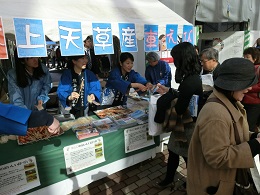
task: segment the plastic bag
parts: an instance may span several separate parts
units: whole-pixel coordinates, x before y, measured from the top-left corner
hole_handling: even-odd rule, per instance
[[[159,123],[154,122],[154,120],[155,114],[157,110],[157,104],[156,106],[157,101],[161,95],[159,94],[155,94],[157,95],[151,95],[149,103],[149,119],[148,123],[149,131],[148,130],[149,134],[149,135],[154,136],[160,135],[160,134],[164,133],[163,130],[163,125]]]
[[[102,92],[101,96],[102,102],[101,100],[101,105],[112,105],[113,102],[115,98],[115,90],[109,88],[105,88]]]

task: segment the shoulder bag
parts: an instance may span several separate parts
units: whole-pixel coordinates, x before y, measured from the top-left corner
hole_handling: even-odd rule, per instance
[[[234,189],[233,195],[258,195],[258,194],[255,188],[251,174],[249,168],[238,168],[236,173],[236,177],[235,179],[236,181]],[[236,144],[240,144],[241,143],[238,131],[237,126],[233,117],[230,111],[224,103],[220,100],[216,98],[211,98],[206,101],[208,102],[215,102],[219,103],[225,107],[229,112],[232,118],[234,129]]]

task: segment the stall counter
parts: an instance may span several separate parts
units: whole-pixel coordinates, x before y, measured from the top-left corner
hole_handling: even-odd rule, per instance
[[[69,130],[60,136],[51,138],[48,140],[43,140],[29,144],[19,146],[16,141],[9,141],[7,143],[0,145],[0,150],[1,156],[0,161],[0,165],[6,164],[12,162],[32,156],[35,156],[41,185],[25,192],[23,194],[31,193],[33,195],[53,195],[62,195],[70,193],[94,181],[133,165],[155,156],[156,152],[156,148],[160,143],[160,136],[154,137],[155,144],[129,153],[125,153],[124,134],[124,129],[119,129],[118,131],[109,133],[102,135],[104,147],[105,161],[101,163],[87,168],[67,176],[64,157],[63,148],[67,146],[86,141],[93,138],[78,140],[73,131]]]

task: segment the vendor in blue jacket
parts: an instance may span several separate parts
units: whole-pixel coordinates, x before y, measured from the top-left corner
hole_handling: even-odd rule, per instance
[[[155,52],[149,52],[146,56],[146,60],[148,61],[148,65],[146,68],[145,73],[145,77],[147,80],[149,82],[154,85],[156,85],[159,83],[167,87],[171,87],[171,82],[172,78],[171,69],[168,63],[162,60],[160,60],[160,56]]]
[[[68,69],[64,70],[64,71],[61,77],[57,91],[59,100],[62,105],[66,110],[70,110],[70,113],[74,115],[76,119],[77,118],[82,116],[86,116],[90,104],[94,101],[99,102],[101,94],[101,87],[100,82],[94,73],[87,69],[86,68],[88,60],[86,55],[81,55],[77,56],[70,56],[68,63]]]
[[[113,89],[115,94],[114,100],[112,102],[112,106],[125,105],[126,105],[127,98],[127,94],[129,93],[130,88],[134,88],[136,91],[140,93],[144,92],[153,87],[150,83],[148,83],[146,79],[143,77],[137,72],[133,70],[132,71],[134,61],[134,57],[131,53],[125,52],[126,53],[121,53],[120,58],[120,62],[119,66],[115,68],[111,71],[106,84],[106,88],[111,89]]]
[[[8,84],[8,90],[10,101],[10,103],[14,105],[32,110],[42,110],[46,106],[46,102],[50,99],[48,96],[52,86],[52,81],[50,73],[48,69],[45,65],[41,63],[39,57],[29,57],[23,58],[19,57],[16,49],[14,53],[15,61],[15,68],[9,70],[7,74]]]

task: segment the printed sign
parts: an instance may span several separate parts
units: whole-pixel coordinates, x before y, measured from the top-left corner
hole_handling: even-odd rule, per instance
[[[120,42],[121,51],[124,52],[136,52],[138,51],[137,44],[136,33],[135,28],[135,24],[131,23],[120,23],[118,24],[119,28]]]
[[[37,166],[35,157],[33,156],[31,157],[30,157],[6,164],[0,166],[0,195],[7,195],[18,194],[38,186],[40,185],[40,183]]]
[[[114,54],[113,40],[111,24],[109,23],[92,23],[93,39],[94,46],[94,50],[96,55],[109,54]]]
[[[145,52],[155,51],[159,51],[159,47],[158,32],[158,25],[144,25],[144,48]]]
[[[45,38],[43,27],[42,20],[30,19],[19,18],[15,18],[13,19],[14,23],[16,40],[17,49],[18,53],[18,57],[45,57],[47,56],[47,52]]]
[[[177,41],[178,37],[177,33],[178,29],[178,25],[176,24],[177,25],[171,24],[167,24],[166,27],[166,38],[167,50],[171,50],[174,46],[178,44],[178,39]]]
[[[148,123],[141,125],[130,128],[124,130],[125,146],[125,153],[128,153],[139,149],[144,148],[151,145],[155,144],[153,137],[148,134]]]
[[[2,19],[0,16],[0,59],[8,59],[7,49],[5,37],[3,26]]]
[[[92,139],[87,141],[72,145],[64,147],[63,150],[64,154],[67,173],[68,175],[74,172],[80,171],[81,170],[87,168],[105,161],[104,151],[103,138],[104,137],[97,137],[99,138]]]
[[[59,31],[60,39],[60,43],[61,55],[64,56],[84,55],[84,47],[82,37],[82,33],[81,22],[62,21],[58,21]]]
[[[182,42],[191,42],[189,43],[194,44],[194,35],[193,26],[189,25],[183,25],[183,31]]]

